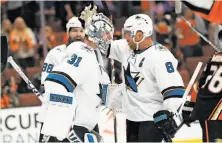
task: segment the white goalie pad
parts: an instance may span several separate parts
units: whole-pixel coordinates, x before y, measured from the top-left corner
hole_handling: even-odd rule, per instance
[[[63,93],[45,93],[48,94],[48,102],[47,109],[44,120],[43,126],[41,132],[43,134],[56,137],[61,140],[65,138],[66,138],[71,126],[73,118],[75,117],[76,100],[75,95],[72,93],[65,92]]]
[[[107,91],[105,95],[103,95],[105,99],[103,100],[105,100],[105,104],[104,105],[109,108],[113,110],[115,112],[121,112],[123,111],[122,107],[122,103],[123,95],[124,85],[122,84],[109,84],[107,88]]]
[[[46,115],[47,107],[47,102],[45,96],[45,92],[43,95],[44,99],[43,97],[44,102],[42,104],[37,117],[37,121],[42,122],[43,122]]]

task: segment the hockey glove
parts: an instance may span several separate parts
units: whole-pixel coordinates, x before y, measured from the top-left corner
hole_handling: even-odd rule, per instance
[[[98,9],[98,6],[93,4],[94,3],[88,3],[84,5],[79,13],[79,18],[85,21],[85,23],[87,26],[93,14],[97,13]]]
[[[194,121],[195,121],[191,116],[191,112],[192,112],[195,105],[195,102],[186,101],[182,110],[182,115],[184,122],[187,126],[191,126],[189,124]]]
[[[154,122],[157,126],[160,131],[163,135],[164,136],[164,140],[167,142],[172,142],[172,139],[170,138],[173,138],[176,132],[178,127],[174,119],[173,118],[173,113],[166,110],[161,110],[157,112],[153,115],[154,121]]]

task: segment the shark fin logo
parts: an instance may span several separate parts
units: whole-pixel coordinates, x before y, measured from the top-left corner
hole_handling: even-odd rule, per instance
[[[136,73],[136,76],[134,77],[132,77],[131,73],[130,68],[130,64],[128,64],[126,71],[124,67],[124,69],[125,83],[128,88],[137,93],[138,91],[137,86],[138,88],[138,86],[142,81],[144,79],[139,76],[139,72],[132,72],[132,73]],[[141,79],[141,80],[138,85],[138,80]]]

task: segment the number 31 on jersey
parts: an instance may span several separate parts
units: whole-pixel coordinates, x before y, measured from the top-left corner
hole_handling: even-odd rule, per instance
[[[66,62],[76,67],[78,67],[80,62],[81,62],[82,58],[83,57],[79,57],[75,54],[74,54],[71,59],[70,59]]]

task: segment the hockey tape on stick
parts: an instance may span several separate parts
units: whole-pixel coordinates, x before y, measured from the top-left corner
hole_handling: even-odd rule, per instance
[[[22,71],[20,68],[15,62],[11,56],[9,57],[8,57],[7,61],[10,63],[17,72],[23,79],[28,85],[33,92],[33,94],[34,92],[36,96],[40,99],[43,104],[44,100],[44,99],[42,95],[31,82],[27,77]]]
[[[179,108],[179,112],[178,110],[179,116],[182,112],[182,110],[185,103],[188,95],[196,79],[201,68],[203,64],[202,62],[199,62],[192,76],[190,81],[189,82],[184,94],[181,103],[182,101],[182,103]]]

